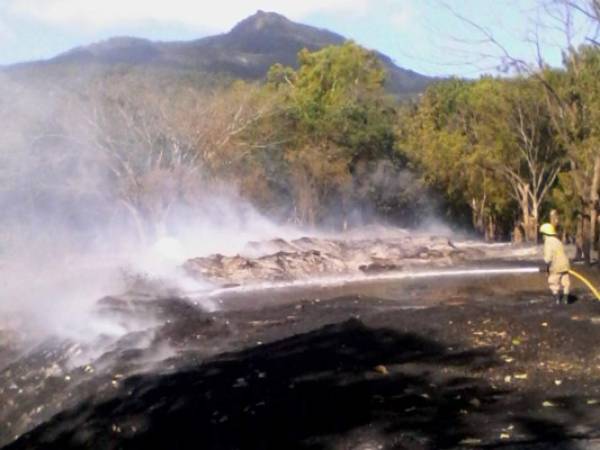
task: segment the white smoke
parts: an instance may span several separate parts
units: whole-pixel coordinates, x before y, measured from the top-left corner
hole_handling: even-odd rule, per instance
[[[211,186],[202,176],[180,191],[177,176],[189,177],[191,173],[160,171],[165,168],[157,163],[156,170],[145,173],[139,167],[140,177],[122,185],[116,184],[114,161],[121,162],[128,169],[147,159],[133,159],[144,154],[146,147],[137,142],[138,134],[133,134],[131,149],[118,147],[108,163],[99,144],[108,145],[104,140],[123,138],[120,120],[115,120],[116,131],[104,122],[109,115],[92,123],[94,109],[76,92],[68,92],[65,86],[58,88],[51,83],[41,86],[0,76],[0,169],[0,266],[0,332],[7,329],[16,330],[24,343],[31,344],[53,336],[89,344],[101,339],[110,341],[136,330],[155,326],[155,323],[111,321],[110,317],[97,314],[98,301],[106,296],[127,297],[145,281],[156,297],[177,295],[182,292],[209,290],[210,284],[187,276],[180,266],[189,258],[217,253],[232,254],[240,252],[248,241],[297,236],[298,231],[280,227],[260,214],[237,195],[234,187]],[[195,298],[196,303],[210,312],[219,306],[211,299]],[[134,219],[131,205],[123,206],[133,193],[137,195],[138,223]],[[140,178],[148,188],[140,195],[134,191]],[[166,140],[166,150],[178,151],[181,147]],[[114,136],[104,136],[100,123],[109,132],[114,131]],[[147,145],[163,145],[161,139],[154,139]],[[160,216],[160,227],[151,221]],[[93,84],[93,80],[79,81],[84,85]]]

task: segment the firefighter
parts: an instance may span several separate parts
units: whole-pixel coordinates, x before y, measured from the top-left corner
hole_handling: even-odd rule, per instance
[[[555,227],[550,223],[545,223],[540,228],[540,232],[543,236],[544,242],[544,260],[547,266],[548,280],[549,287],[554,297],[557,304],[567,304],[570,288],[570,280],[569,276],[570,266],[569,260],[566,255],[562,242],[558,239]]]

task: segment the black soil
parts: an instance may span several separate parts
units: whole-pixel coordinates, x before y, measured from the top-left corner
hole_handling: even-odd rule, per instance
[[[83,366],[69,369],[67,382],[63,361],[72,349],[67,342],[48,343],[0,371],[0,442],[8,449],[306,449],[418,449],[495,447],[508,448],[594,448],[600,433],[600,304],[580,288],[569,305],[553,305],[541,275],[451,280],[427,280],[330,289],[324,292],[258,293],[223,300],[223,310],[208,314],[186,299],[164,299],[126,306],[117,299],[103,299],[103,308],[125,314],[140,314],[139,309],[150,310],[160,319],[149,343],[137,335],[128,336],[96,361],[95,371]],[[51,363],[61,367],[60,375],[41,375]],[[173,350],[163,359],[155,357],[165,346]]]

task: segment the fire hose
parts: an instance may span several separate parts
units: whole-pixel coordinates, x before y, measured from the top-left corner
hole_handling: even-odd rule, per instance
[[[578,279],[589,288],[596,298],[596,299],[600,301],[600,294],[596,288],[592,285],[592,283],[580,274],[573,270],[569,270],[568,273],[572,275],[576,278]]]

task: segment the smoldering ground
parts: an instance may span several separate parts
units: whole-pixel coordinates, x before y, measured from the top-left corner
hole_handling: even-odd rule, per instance
[[[219,302],[201,294],[190,298],[186,293],[207,291],[213,285],[202,277],[191,278],[180,267],[186,259],[217,254],[233,256],[245,250],[249,241],[264,242],[276,237],[290,242],[302,235],[299,230],[269,221],[240,197],[236,186],[216,180],[205,168],[206,160],[197,157],[197,148],[178,133],[163,115],[162,103],[153,97],[123,102],[121,96],[106,95],[102,83],[94,88],[94,81],[88,79],[85,90],[72,90],[44,85],[26,87],[13,80],[1,80],[0,118],[6,126],[0,132],[1,183],[0,204],[5,212],[0,219],[2,283],[0,309],[0,364],[3,394],[8,400],[0,411],[1,422],[11,424],[1,436],[3,444],[99,390],[108,395],[128,376],[150,371],[170,371],[193,360],[229,348],[245,345],[238,325],[232,325],[228,317],[218,315]],[[401,190],[413,179],[407,174],[395,185],[393,173],[383,168],[373,172],[382,189]],[[368,221],[369,208],[357,206],[362,224]],[[252,256],[271,256],[266,249]],[[369,203],[366,190],[363,205]]]
[[[7,425],[0,433],[0,442],[5,443],[88,395],[87,384],[91,380],[105,380],[109,390],[123,378],[144,372],[169,370],[171,364],[163,362],[189,346],[177,342],[172,327],[184,317],[194,324],[195,345],[206,345],[203,333],[225,333],[227,326],[221,322],[212,322],[211,313],[219,307],[217,302],[201,296],[187,298],[184,292],[209,290],[210,283],[188,277],[179,267],[187,258],[217,252],[235,254],[250,240],[285,234],[228,190],[214,189],[205,201],[196,203],[193,208],[183,203],[171,205],[169,216],[161,225],[160,233],[151,223],[133,221],[126,210],[114,211],[109,219],[91,223],[72,219],[85,212],[77,210],[78,204],[61,197],[43,208],[17,209],[19,214],[6,221],[6,236],[1,257],[2,271],[0,313],[0,364],[3,404],[0,408],[0,421]],[[94,205],[86,204],[85,209],[106,209],[115,205],[103,200]],[[4,204],[12,201],[11,192],[2,194]],[[144,234],[140,236],[140,223]]]

